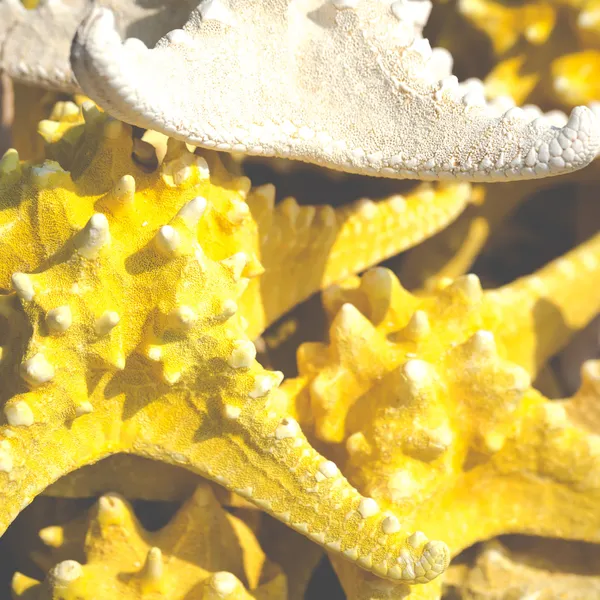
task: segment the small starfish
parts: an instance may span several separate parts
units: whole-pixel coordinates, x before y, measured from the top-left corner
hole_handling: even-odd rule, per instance
[[[70,46],[78,25],[88,12],[90,4],[87,0],[71,0],[67,2],[51,0],[41,0],[34,9],[28,11],[20,0],[0,0],[0,70],[19,81],[62,91],[74,92],[79,90],[69,63]],[[136,36],[150,44],[154,43],[171,29],[184,24],[191,10],[197,5],[197,0],[167,0],[151,4],[135,0],[100,0],[100,4],[113,10],[120,32]]]
[[[202,0],[184,28],[171,31],[151,50],[134,37],[122,44],[110,9],[94,8],[79,29],[72,51],[72,66],[83,91],[111,113],[124,120],[200,146],[257,155],[293,158],[340,170],[386,177],[429,179],[462,179],[488,181],[536,178],[572,171],[590,163],[600,147],[600,124],[587,108],[575,108],[564,128],[553,128],[545,120],[529,122],[527,115],[517,109],[498,116],[479,94],[470,94],[448,70],[448,61],[435,54],[421,33],[432,5],[429,1],[331,0],[265,0],[249,3],[244,0]]]
[[[287,600],[287,580],[275,564],[269,562],[250,528],[241,520],[227,513],[217,501],[209,485],[202,483],[169,523],[157,532],[146,532],[137,520],[130,505],[116,493],[102,496],[88,514],[63,526],[48,526],[39,533],[49,552],[35,557],[45,569],[52,564],[44,584],[17,572],[13,579],[13,597],[25,600],[83,600],[97,598],[118,598],[123,600],[154,599],[183,600],[187,598],[246,600]]]
[[[600,233],[585,244],[536,273],[501,289],[483,292],[475,275],[463,276],[442,290],[416,297],[402,288],[391,272],[377,267],[363,276],[359,285],[355,282],[326,293],[326,307],[333,317],[329,344],[304,344],[298,352],[300,379],[287,382],[284,389],[293,400],[293,412],[314,437],[328,444],[326,451],[361,492],[373,498],[373,507],[385,516],[382,533],[403,531],[407,522],[413,532],[412,543],[416,549],[431,536],[447,540],[453,555],[478,541],[510,531],[599,542],[600,442],[597,415],[598,372],[584,369],[585,382],[580,393],[568,402],[550,402],[530,386],[531,377],[546,360],[563,346],[572,330],[583,327],[599,310]],[[389,591],[389,585],[363,576],[356,569],[340,564],[339,573],[349,597],[366,599],[378,585]],[[401,585],[393,589],[398,597],[439,598],[440,583],[413,590]],[[407,571],[416,567],[407,555]]]
[[[183,467],[225,486],[316,542],[368,568],[372,557],[389,557],[388,578],[414,583],[432,580],[447,567],[447,546],[435,540],[408,552],[425,570],[413,576],[397,568],[393,560],[406,550],[406,537],[392,536],[380,544],[381,517],[372,513],[371,504],[353,489],[332,462],[324,459],[308,444],[297,423],[285,413],[275,393],[283,374],[265,371],[255,360],[256,349],[244,331],[248,325],[238,309],[249,278],[261,273],[260,263],[244,251],[220,258],[231,249],[211,228],[220,223],[230,232],[239,215],[248,216],[230,197],[241,183],[228,181],[222,165],[186,151],[180,143],[168,150],[155,190],[143,186],[156,175],[140,173],[139,183],[130,175],[122,176],[107,193],[98,193],[111,179],[113,171],[129,161],[132,148],[123,143],[127,127],[115,120],[90,119],[104,131],[95,153],[84,143],[73,156],[72,168],[77,180],[50,160],[40,165],[21,165],[12,152],[3,159],[0,197],[7,203],[9,242],[0,252],[8,258],[17,246],[34,272],[11,274],[13,293],[0,297],[0,314],[7,318],[11,343],[1,361],[3,417],[0,429],[0,526],[3,530],[32,499],[63,475],[115,453],[130,453]],[[153,194],[161,190],[159,203]]]

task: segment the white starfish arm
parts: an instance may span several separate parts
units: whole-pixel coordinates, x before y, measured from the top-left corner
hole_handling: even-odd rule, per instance
[[[69,63],[70,46],[79,24],[91,7],[91,0],[41,0],[35,9],[27,11],[19,0],[0,0],[0,71],[6,71],[13,79],[62,91],[77,91],[78,87]],[[152,44],[171,29],[184,23],[190,12],[197,4],[197,0],[163,0],[150,6],[141,0],[99,0],[98,4],[110,8],[115,14],[119,32],[140,36],[147,44]]]
[[[297,159],[340,170],[384,177],[489,181],[546,177],[581,168],[594,158],[600,145],[600,124],[588,108],[576,107],[563,128],[554,127],[545,119],[529,121],[526,113],[514,108],[498,118],[494,107],[487,106],[482,95],[460,87],[455,77],[436,78],[449,68],[433,55],[430,45],[419,33],[423,1],[344,0],[202,0],[183,30],[173,30],[150,50],[133,38],[122,44],[110,12],[97,7],[82,24],[72,47],[71,64],[84,91],[118,118],[204,147]]]

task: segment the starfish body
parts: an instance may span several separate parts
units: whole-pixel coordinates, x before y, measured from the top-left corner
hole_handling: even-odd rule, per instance
[[[383,532],[402,530],[405,522],[420,533],[413,538],[415,546],[432,536],[447,540],[453,555],[478,541],[509,531],[598,542],[600,482],[598,432],[590,419],[590,383],[585,394],[563,403],[549,401],[530,386],[531,378],[544,361],[564,344],[565,323],[571,331],[586,324],[573,319],[579,307],[588,322],[600,308],[593,288],[599,284],[600,239],[598,235],[584,245],[532,275],[496,291],[482,292],[476,276],[464,276],[441,290],[417,297],[404,290],[389,271],[374,268],[360,280],[327,293],[326,305],[333,316],[329,344],[304,344],[298,353],[301,379],[284,387],[295,400],[295,413],[318,440],[326,442],[351,482],[375,501],[388,519]],[[339,573],[351,598],[376,598],[378,584],[341,564]],[[439,598],[438,582],[419,591],[399,586],[391,597],[423,593],[428,598]],[[547,336],[548,329],[560,334]]]
[[[332,462],[324,459],[310,446],[297,423],[282,410],[276,391],[283,374],[265,371],[255,360],[256,349],[246,334],[247,323],[239,308],[249,278],[263,271],[250,252],[232,251],[211,229],[221,222],[220,213],[225,212],[228,229],[245,212],[230,191],[239,189],[240,181],[228,182],[218,166],[176,144],[170,146],[160,171],[161,199],[157,202],[140,167],[139,179],[114,173],[130,160],[132,148],[122,140],[131,139],[121,122],[91,118],[104,134],[94,152],[84,145],[72,156],[72,175],[52,161],[35,166],[20,164],[12,152],[0,164],[9,235],[2,255],[11,256],[11,248],[37,239],[23,255],[30,272],[13,272],[9,280],[14,291],[0,298],[11,341],[1,361],[3,418],[0,435],[0,525],[3,529],[33,498],[61,476],[115,453],[128,453],[180,466],[221,484],[322,545],[390,579],[414,583],[432,580],[447,567],[447,548],[435,540],[406,551],[421,568],[418,573],[405,572],[394,562],[406,545],[406,539],[394,535],[381,544],[379,533],[383,517],[372,511],[370,502],[355,491]],[[229,243],[242,243],[252,229],[243,228]]]
[[[122,44],[110,10],[95,8],[79,28],[72,52],[72,66],[85,93],[120,119],[205,147],[250,154],[293,158],[344,171],[388,177],[434,179],[499,180],[537,178],[577,169],[592,161],[600,145],[600,126],[588,109],[576,108],[564,128],[556,129],[543,120],[530,122],[525,113],[513,109],[499,118],[479,94],[469,94],[447,70],[447,60],[439,61],[421,32],[431,8],[430,2],[407,0],[393,3],[367,0],[357,2],[266,0],[250,4],[240,0],[203,0],[183,29],[173,30],[150,50],[134,38]]]
[[[52,2],[40,1],[35,8],[28,10],[20,0],[0,0],[0,70],[19,81],[61,91],[74,92],[80,90],[69,64],[70,45],[78,25],[89,9],[89,3],[84,0],[75,0]],[[146,3],[129,0],[103,0],[102,5],[110,8],[114,12],[120,32],[136,35],[148,43],[154,43],[171,29],[183,24],[196,3],[192,0],[169,0],[150,6]]]
[[[192,496],[165,527],[154,533],[146,532],[137,520],[130,505],[115,493],[102,496],[88,514],[63,526],[49,526],[39,533],[49,551],[35,561],[50,573],[42,584],[18,572],[13,579],[13,597],[25,600],[107,598],[134,600],[145,598],[182,600],[191,596],[204,600],[226,598],[233,600],[285,600],[287,596],[286,578],[276,566],[268,561],[252,531],[244,522],[225,511],[217,501],[208,483],[198,486]]]

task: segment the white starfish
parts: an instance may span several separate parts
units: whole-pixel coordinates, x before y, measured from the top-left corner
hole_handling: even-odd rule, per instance
[[[493,181],[545,177],[581,168],[594,158],[600,145],[600,124],[588,108],[576,107],[564,127],[554,127],[547,118],[533,119],[516,107],[497,117],[497,106],[487,105],[482,93],[472,93],[449,74],[449,60],[420,35],[432,5],[428,0],[202,0],[183,29],[171,31],[151,50],[134,38],[122,44],[110,11],[96,7],[80,27],[72,49],[72,66],[83,90],[115,116],[134,124],[154,129],[199,146],[258,155],[293,158],[340,170],[385,177]]]
[[[20,0],[0,0],[0,71],[4,71],[17,80],[63,91],[77,91],[78,87],[69,64],[70,46],[78,26],[91,7],[91,0],[41,0],[36,9],[26,10]],[[120,32],[141,37],[147,44],[153,44],[172,28],[182,25],[186,20],[191,10],[198,4],[198,0],[162,0],[158,2],[146,2],[142,0],[100,0],[98,4],[109,8],[115,13]]]

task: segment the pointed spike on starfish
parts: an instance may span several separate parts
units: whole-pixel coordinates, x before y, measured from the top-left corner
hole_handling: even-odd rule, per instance
[[[19,401],[7,403],[4,408],[4,414],[9,425],[15,427],[30,427],[35,421],[33,413],[30,406],[23,400],[19,400]]]
[[[55,368],[40,351],[37,354],[26,360],[21,364],[20,371],[21,376],[28,385],[33,388],[43,385],[51,381],[55,375]]]
[[[65,538],[65,529],[61,526],[49,526],[40,530],[38,534],[43,543],[47,546],[53,548],[60,548],[64,544]]]
[[[162,254],[169,257],[175,256],[181,245],[181,238],[176,229],[169,225],[164,225],[157,232],[154,239],[154,244],[157,250]]]
[[[14,273],[11,278],[13,288],[20,299],[27,302],[32,301],[35,296],[35,291],[32,278],[31,276],[23,273]]]
[[[497,351],[494,334],[490,331],[484,330],[479,330],[466,342],[466,346],[470,352],[476,355],[490,357],[496,356]]]
[[[87,94],[102,103],[113,114],[139,126],[156,130],[196,145],[223,150],[242,148],[249,154],[297,159],[344,171],[388,177],[429,179],[456,178],[479,181],[538,178],[572,171],[590,163],[600,148],[600,123],[587,107],[575,107],[564,127],[556,128],[545,121],[529,122],[492,116],[487,105],[475,94],[442,92],[443,81],[432,81],[428,66],[434,52],[420,33],[422,17],[429,3],[405,1],[391,5],[373,0],[362,0],[355,8],[340,10],[331,27],[313,19],[310,9],[299,7],[293,13],[273,8],[273,0],[248,5],[240,0],[230,0],[231,9],[245,28],[223,26],[215,36],[214,26],[195,14],[184,29],[191,44],[173,44],[166,37],[153,49],[139,55],[121,43],[111,11],[97,6],[80,26],[72,49],[72,66]],[[321,56],[311,51],[312,47],[330,47],[332,81],[336,81],[336,90],[326,90],[320,102],[304,100],[297,90],[307,88],[316,74]],[[302,66],[289,61],[285,52],[271,56],[263,48],[284,47],[290,18],[300,33],[297,42],[303,50]],[[344,74],[356,71],[377,93],[378,103],[365,103],[356,94],[355,78]],[[266,70],[280,74],[281,85],[268,87],[252,74],[266,55],[270,57]],[[157,99],[154,92],[158,80],[187,82]],[[345,124],[359,113],[362,126],[349,130]],[[277,124],[281,116],[298,125],[291,131]],[[217,81],[221,91],[209,90],[202,82]],[[191,47],[198,49],[193,60],[183,60]],[[399,83],[391,88],[387,84],[391,72]],[[394,53],[395,63],[377,60]],[[205,2],[199,11],[215,6],[214,2]],[[249,94],[258,100],[250,105],[245,101]],[[237,60],[244,43],[244,61]],[[366,71],[361,67],[367,63],[375,66]],[[181,100],[174,104],[170,93]],[[395,30],[396,36],[382,33]],[[121,86],[124,76],[129,86]],[[348,45],[348,36],[356,43]]]
[[[28,590],[33,587],[34,587],[40,584],[36,580],[25,575],[21,573],[17,572],[13,576],[11,584],[11,588],[15,598],[25,598]]]
[[[93,406],[90,401],[84,401],[80,403],[75,407],[75,417],[79,417],[90,414],[94,411]]]
[[[50,333],[56,335],[61,334],[68,330],[71,326],[73,321],[71,309],[67,304],[50,310],[46,314],[45,321]]]
[[[235,369],[248,368],[253,364],[256,358],[256,347],[250,340],[239,340],[234,343],[232,352],[228,362],[231,367]]]
[[[168,325],[171,329],[175,330],[186,331],[191,329],[197,320],[197,315],[191,307],[183,305],[172,310],[167,317]]]
[[[66,560],[59,563],[50,571],[48,579],[50,585],[52,589],[59,589],[67,587],[73,582],[79,579],[83,574],[83,569],[81,564],[74,560]]]
[[[113,311],[107,310],[96,320],[95,325],[95,331],[97,335],[102,336],[108,335],[120,322],[120,316],[117,312]]]
[[[136,184],[134,177],[128,174],[121,177],[110,192],[105,196],[104,200],[109,208],[116,209],[129,208],[133,207],[135,198]]]
[[[164,593],[164,562],[161,550],[157,547],[152,547],[148,551],[144,565],[138,576],[143,594],[160,593]]]
[[[17,149],[11,148],[6,151],[0,160],[0,176],[6,176],[19,171],[20,167],[20,162],[19,155]]]
[[[207,207],[207,199],[201,196],[197,196],[191,200],[180,209],[177,216],[190,228],[195,228],[200,219],[203,215]]]
[[[430,333],[431,329],[428,316],[426,312],[422,310],[417,310],[411,317],[403,332],[404,336],[411,340],[416,341],[425,338]]]
[[[243,252],[238,252],[227,258],[222,260],[221,264],[230,270],[234,281],[239,282],[249,261],[249,258],[247,254]]]
[[[456,278],[454,281],[449,287],[450,290],[457,290],[463,293],[467,300],[471,303],[476,303],[480,301],[482,297],[482,287],[479,278],[473,274],[469,274]]]
[[[89,259],[93,259],[98,256],[101,249],[109,245],[110,241],[110,234],[108,221],[105,215],[101,213],[95,213],[90,219],[82,231],[79,239],[76,244],[78,253],[85,258]]]

